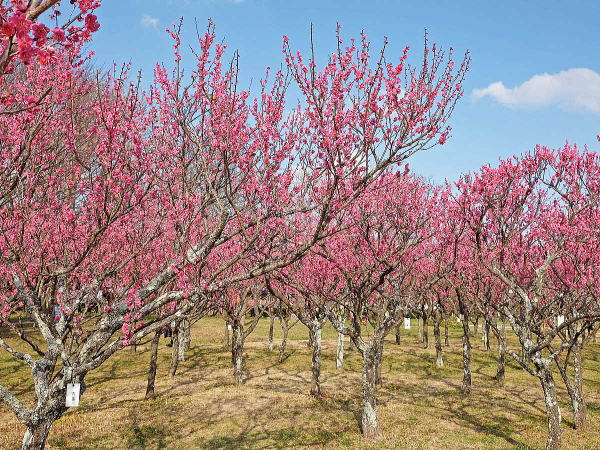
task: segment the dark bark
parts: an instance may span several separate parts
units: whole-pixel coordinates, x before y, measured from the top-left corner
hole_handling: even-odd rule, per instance
[[[429,319],[429,315],[426,311],[423,314],[423,332],[422,330],[423,336],[423,348],[425,349],[429,348],[428,324]]]
[[[356,350],[356,346],[353,340],[351,339],[349,339],[348,351],[351,351]]]
[[[490,325],[489,323],[486,319],[483,326],[483,338],[484,348],[487,352],[491,349],[489,336],[490,330]]]
[[[401,343],[400,325],[396,325],[395,330],[395,341],[396,345],[400,345]]]
[[[274,347],[273,341],[274,335],[274,316],[272,315],[271,314],[269,318],[270,320],[269,332],[268,337],[268,348],[269,352],[272,352]]]
[[[151,399],[155,397],[155,382],[157,370],[157,360],[159,341],[161,333],[160,329],[156,331],[151,343],[150,356],[150,362],[148,374],[147,387],[145,397],[146,400]]]
[[[440,329],[440,322],[442,318],[440,313],[435,313],[433,318],[434,334],[435,341],[436,359],[436,367],[443,367],[444,363],[443,361],[442,350],[441,334]]]
[[[176,323],[173,330],[172,345],[172,354],[170,367],[168,377],[175,377],[178,367],[179,361],[179,348],[181,339],[180,338],[180,332],[179,323]]]
[[[450,346],[449,339],[449,329],[448,322],[448,318],[447,314],[444,318],[444,324],[445,342],[445,346]]]

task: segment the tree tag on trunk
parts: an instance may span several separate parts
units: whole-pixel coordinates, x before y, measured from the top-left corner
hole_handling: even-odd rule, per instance
[[[232,325],[229,323],[227,323],[227,328],[230,333],[232,330]]]
[[[68,407],[75,407],[79,406],[80,400],[80,383],[67,383],[66,399],[65,406]]]
[[[563,324],[565,319],[566,318],[562,315],[558,315],[560,316],[557,316],[557,326],[559,326]]]
[[[410,329],[411,324],[410,322],[410,318],[404,318],[404,329]]]

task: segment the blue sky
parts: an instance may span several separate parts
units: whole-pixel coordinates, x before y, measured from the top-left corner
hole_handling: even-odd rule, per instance
[[[555,147],[562,146],[566,140],[600,151],[600,145],[594,137],[600,133],[600,29],[600,2],[594,1],[430,1],[349,0],[345,1],[207,0],[106,0],[98,13],[101,26],[91,47],[96,53],[96,64],[107,68],[114,62],[130,61],[150,79],[155,61],[170,61],[171,41],[163,29],[183,16],[186,26],[185,44],[193,44],[194,18],[203,29],[209,17],[216,23],[218,37],[224,39],[229,48],[240,50],[243,83],[260,78],[267,66],[278,66],[281,60],[281,36],[289,35],[293,48],[306,49],[309,37],[309,26],[312,21],[320,62],[335,48],[335,23],[341,23],[344,37],[357,36],[363,28],[376,49],[386,35],[390,42],[388,57],[398,57],[405,45],[411,45],[415,58],[419,56],[425,27],[433,41],[462,53],[467,49],[471,51],[472,65],[465,87],[466,92],[452,119],[453,137],[446,145],[412,157],[409,162],[413,170],[438,182],[455,179],[462,173],[476,169],[486,163],[495,163],[499,158],[522,153],[539,144]]]

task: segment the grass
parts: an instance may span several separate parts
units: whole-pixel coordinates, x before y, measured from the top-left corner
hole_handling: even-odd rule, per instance
[[[361,361],[357,351],[347,352],[344,370],[335,370],[336,333],[328,326],[323,333],[323,383],[325,395],[320,401],[310,397],[310,351],[307,346],[307,331],[300,323],[290,331],[289,356],[282,364],[277,362],[278,353],[267,351],[268,320],[262,320],[246,343],[247,379],[243,387],[233,385],[230,354],[222,345],[224,322],[218,318],[206,318],[192,329],[192,345],[175,378],[166,377],[171,354],[165,340],[160,342],[159,370],[156,388],[158,397],[151,401],[143,401],[150,345],[124,350],[87,377],[88,389],[81,399],[81,407],[72,409],[53,426],[47,447],[61,449],[150,449],[329,448],[414,449],[441,448],[452,449],[469,448],[526,449],[543,448],[546,436],[545,409],[540,388],[535,379],[512,363],[507,367],[506,382],[501,385],[493,380],[496,368],[496,350],[484,352],[480,337],[473,337],[473,394],[466,398],[459,391],[462,380],[462,361],[459,329],[451,326],[451,346],[444,348],[445,367],[436,369],[432,331],[430,335],[431,348],[424,350],[418,342],[416,327],[408,331],[402,330],[402,345],[396,346],[391,335],[385,347],[378,411],[384,436],[376,441],[365,441],[360,434],[357,421],[360,409]],[[568,397],[561,385],[559,392],[563,417],[563,448],[600,448],[600,344],[590,343],[585,356],[585,386],[590,418],[587,429],[573,431]],[[0,356],[0,384],[8,387],[26,402],[31,400],[32,385],[26,368],[2,352]],[[19,448],[24,429],[4,406],[0,406],[0,449]],[[281,336],[277,322],[275,338]]]

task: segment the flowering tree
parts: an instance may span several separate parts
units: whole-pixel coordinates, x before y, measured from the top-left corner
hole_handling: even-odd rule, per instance
[[[144,133],[145,119],[140,104],[139,92],[122,78],[111,78],[103,82],[87,81],[81,69],[70,69],[67,61],[62,60],[52,67],[42,66],[18,74],[23,96],[45,84],[67,87],[53,90],[48,97],[49,102],[20,114],[2,116],[1,130],[29,152],[17,180],[2,180],[10,184],[0,208],[0,275],[2,279],[2,321],[27,348],[2,340],[0,346],[30,367],[36,391],[37,404],[30,410],[4,387],[0,388],[0,396],[28,428],[23,444],[23,448],[39,448],[43,446],[51,424],[67,410],[64,404],[66,383],[79,382],[85,390],[83,378],[88,371],[98,366],[135,332],[128,325],[139,308],[131,295],[133,287],[143,279],[143,269],[152,267],[150,260],[140,265],[140,257],[149,253],[162,225],[154,188],[155,156],[145,144]],[[43,345],[22,325],[21,316],[31,319],[43,340]],[[126,337],[105,348],[113,333],[122,327]]]
[[[12,0],[0,3],[0,75],[4,76],[12,72],[19,63],[29,64],[33,62],[46,65],[52,61],[57,52],[57,46],[67,50],[75,54],[79,51],[81,44],[90,39],[92,34],[99,29],[97,18],[92,12],[101,5],[101,0],[73,0],[69,2],[72,10],[65,20],[62,20],[65,8],[61,8],[61,0]],[[48,15],[47,20],[39,20],[44,14]]]
[[[418,179],[408,175],[390,174],[383,177],[354,204],[347,231],[321,244],[318,253],[324,259],[333,264],[338,275],[339,294],[327,300],[342,307],[349,323],[343,322],[333,308],[328,308],[330,321],[338,331],[350,337],[363,357],[363,409],[361,419],[362,434],[372,437],[380,434],[376,411],[376,385],[379,380],[384,338],[390,331],[411,309],[411,299],[420,294],[413,289],[421,261],[428,250],[426,243],[434,236],[429,226],[433,216],[431,188]],[[368,322],[374,329],[367,337],[363,325]]]
[[[484,167],[481,172],[458,182],[457,208],[468,229],[467,242],[474,251],[479,264],[504,287],[500,295],[489,296],[487,306],[495,308],[510,324],[524,350],[520,355],[507,348],[506,352],[526,370],[539,379],[546,403],[549,427],[547,448],[559,448],[561,435],[560,423],[561,419],[551,365],[564,350],[579,346],[583,335],[600,315],[595,293],[594,251],[596,247],[600,169],[596,154],[579,153],[577,148],[567,145],[562,150],[554,151],[539,147],[531,154],[501,162],[498,168]],[[583,399],[576,395],[573,404],[576,412]],[[561,343],[554,344],[560,334]]]
[[[37,60],[19,54],[20,61],[30,63],[10,73],[11,100],[0,115],[0,132],[3,138],[0,214],[0,281],[4,324],[14,330],[13,339],[0,341],[0,346],[31,368],[38,403],[29,409],[6,387],[0,387],[0,398],[27,427],[23,448],[42,448],[53,422],[66,412],[65,390],[68,383],[79,383],[85,391],[85,376],[118,350],[160,329],[164,324],[213,307],[217,295],[298,261],[312,247],[333,231],[334,222],[386,168],[448,137],[447,120],[462,92],[461,82],[468,68],[468,57],[456,70],[451,62],[443,66],[441,51],[427,48],[420,71],[405,66],[406,52],[398,64],[387,63],[383,54],[373,67],[364,35],[361,48],[341,46],[321,72],[313,61],[307,66],[299,53],[293,56],[286,38],[284,48],[287,69],[265,77],[256,99],[238,86],[238,56],[224,63],[224,46],[216,45],[213,24],[200,39],[195,68],[189,77],[182,74],[179,33],[173,28],[175,63],[173,71],[157,65],[153,87],[145,94],[123,74],[92,78],[83,69],[76,45],[58,46],[48,62],[36,50]],[[76,2],[85,26],[66,29],[69,42],[80,42],[98,27],[90,10],[98,2]],[[37,16],[28,8],[59,5],[46,2],[12,2],[16,9],[3,9],[3,20],[25,21],[24,31]],[[29,42],[25,31],[10,34],[3,42],[9,68],[16,50]],[[303,98],[291,114],[284,114],[286,91],[290,81],[298,85]],[[31,318],[44,343],[40,346],[20,324],[21,317]]]

